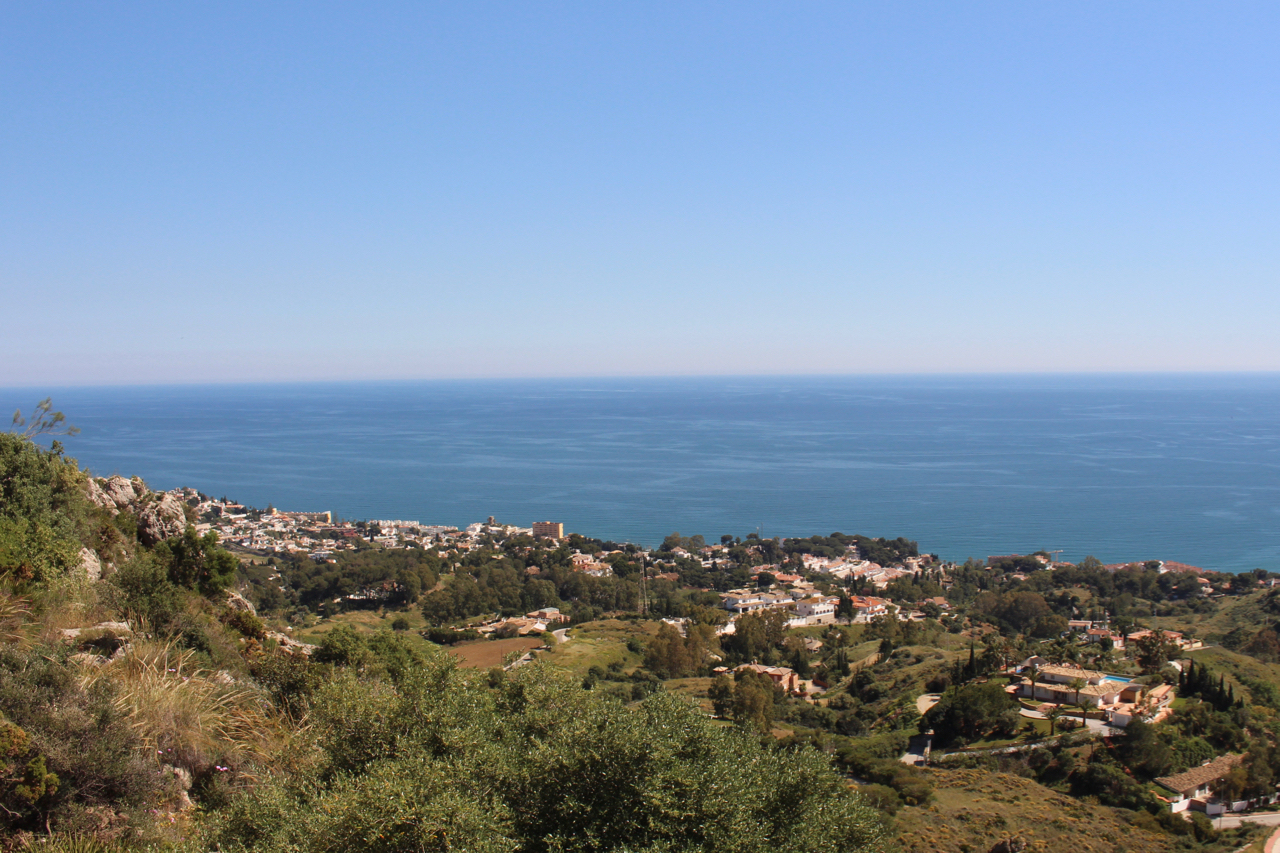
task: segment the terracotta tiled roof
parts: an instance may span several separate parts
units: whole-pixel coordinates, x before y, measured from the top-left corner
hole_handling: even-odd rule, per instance
[[[1194,790],[1224,776],[1242,760],[1242,755],[1229,754],[1220,757],[1205,765],[1191,769],[1175,776],[1155,778],[1157,783],[1171,790],[1181,793]]]
[[[1041,676],[1048,675],[1056,675],[1061,677],[1080,678],[1085,680],[1096,679],[1100,680],[1105,678],[1106,674],[1102,672],[1088,670],[1072,667],[1052,665],[1045,665],[1040,667],[1038,671]]]

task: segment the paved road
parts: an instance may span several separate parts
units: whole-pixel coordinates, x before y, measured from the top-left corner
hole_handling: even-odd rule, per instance
[[[555,636],[558,642],[563,643],[568,641],[567,632],[568,629],[562,628],[563,629],[558,629],[552,632],[553,636]]]
[[[940,694],[934,693],[926,693],[918,697],[916,701],[917,710],[922,715],[936,705],[940,699]]]
[[[1271,812],[1248,815],[1229,815],[1213,819],[1214,826],[1219,829],[1236,827],[1246,822],[1267,826],[1280,826],[1280,812]],[[1273,835],[1272,841],[1276,840]]]

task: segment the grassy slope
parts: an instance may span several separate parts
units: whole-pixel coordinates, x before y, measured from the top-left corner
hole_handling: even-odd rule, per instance
[[[607,668],[610,664],[621,663],[624,671],[628,672],[643,663],[643,654],[632,652],[627,648],[627,642],[635,637],[644,642],[657,633],[659,621],[602,620],[580,624],[568,630],[569,641],[554,646],[541,656],[541,660],[554,667],[564,669],[576,674],[584,674],[593,666]]]
[[[1191,629],[1196,636],[1207,639],[1212,642],[1239,627],[1244,627],[1253,632],[1277,622],[1277,616],[1267,611],[1261,604],[1268,591],[1259,591],[1240,596],[1228,596],[1214,600],[1217,605],[1212,613],[1202,614],[1188,612],[1172,616],[1161,616],[1143,620],[1160,629],[1179,631]]]
[[[1189,653],[1191,657],[1199,664],[1207,665],[1213,672],[1225,674],[1229,683],[1234,683],[1237,696],[1249,696],[1242,688],[1242,679],[1258,680],[1280,685],[1280,664],[1267,663],[1245,654],[1234,652],[1222,647],[1213,647]]]
[[[296,640],[307,643],[320,644],[327,633],[342,625],[346,625],[363,634],[371,634],[384,629],[391,629],[392,622],[398,618],[405,618],[409,623],[411,628],[399,634],[411,643],[417,643],[424,647],[437,648],[434,644],[422,638],[417,632],[427,625],[418,610],[412,608],[407,610],[387,611],[359,610],[346,612],[323,618],[311,627],[291,632]]]
[[[935,786],[935,802],[925,808],[905,808],[895,817],[902,853],[983,853],[1005,838],[1022,838],[1028,842],[1027,853],[1163,853],[1176,849],[1174,838],[1141,831],[1129,826],[1122,811],[1095,805],[1090,805],[1052,791],[1032,781],[1012,775],[965,769],[929,771]]]

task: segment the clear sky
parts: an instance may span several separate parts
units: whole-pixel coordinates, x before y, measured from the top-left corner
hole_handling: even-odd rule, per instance
[[[0,385],[430,377],[994,371],[1280,370],[1280,7],[1273,3],[332,3],[6,3],[0,28]]]

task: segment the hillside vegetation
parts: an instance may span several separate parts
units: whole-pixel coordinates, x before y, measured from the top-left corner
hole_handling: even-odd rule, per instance
[[[6,848],[228,850],[335,851],[884,850],[886,823],[816,751],[766,748],[749,732],[717,725],[692,703],[659,691],[633,702],[538,664],[515,671],[462,669],[444,650],[389,629],[361,632],[342,626],[325,632],[313,653],[270,628],[230,588],[247,579],[246,569],[211,536],[199,536],[167,496],[153,494],[139,481],[95,481],[55,444],[45,450],[24,435],[0,434],[0,813],[0,830]]]

